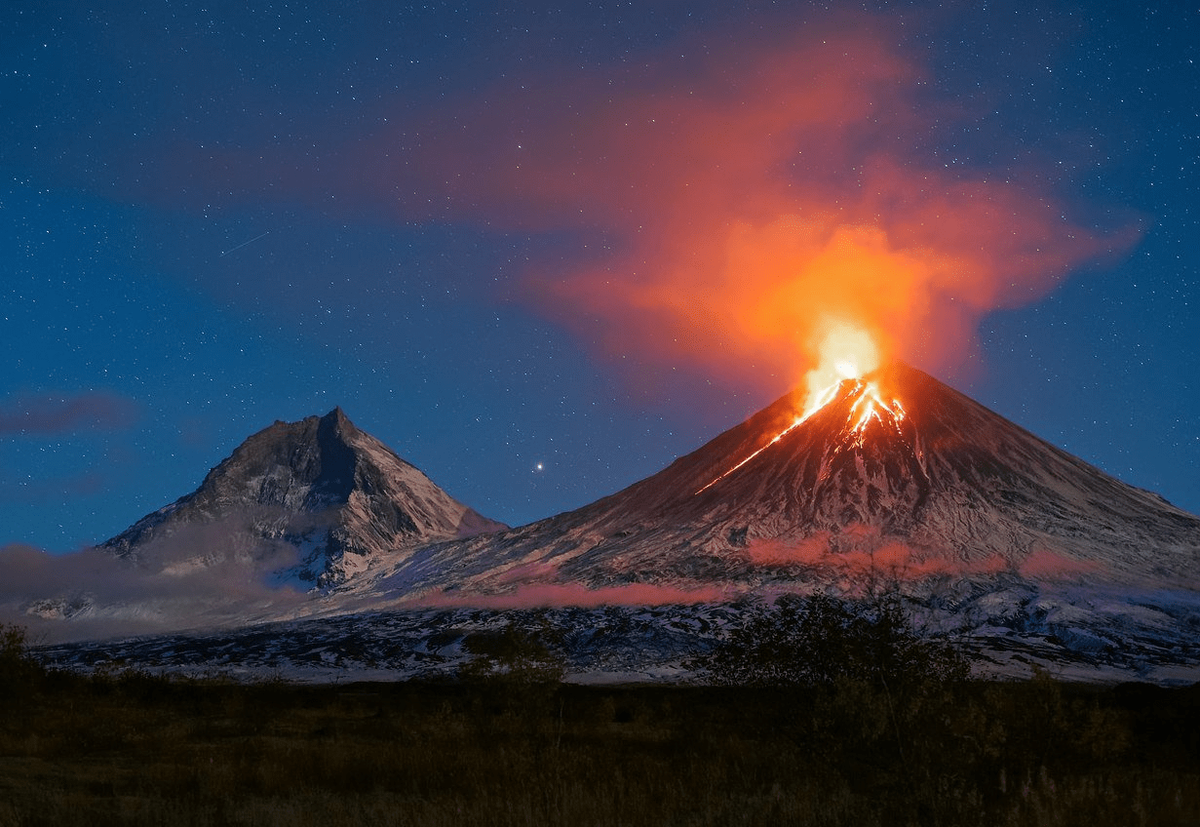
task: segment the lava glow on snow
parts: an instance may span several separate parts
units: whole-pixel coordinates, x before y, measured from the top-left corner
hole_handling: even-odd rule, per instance
[[[865,432],[872,421],[898,428],[907,415],[903,406],[897,398],[888,400],[876,382],[865,381],[862,377],[879,366],[879,351],[872,336],[866,330],[839,322],[828,329],[818,349],[822,361],[806,375],[808,393],[804,410],[785,428],[777,433],[761,447],[696,491],[697,495],[738,471],[809,419],[820,410],[839,397],[853,398],[848,421],[848,436],[853,438],[855,443],[861,444]]]
[[[851,432],[861,436],[869,423],[873,420],[883,423],[886,417],[893,426],[897,426],[905,417],[905,411],[897,398],[888,402],[884,400],[876,383],[858,382],[856,390],[857,398],[851,409],[852,414],[858,414],[857,418]]]

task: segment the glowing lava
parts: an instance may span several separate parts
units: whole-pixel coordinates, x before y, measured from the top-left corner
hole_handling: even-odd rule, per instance
[[[695,492],[701,493],[745,466],[839,396],[853,398],[848,421],[848,434],[856,437],[856,443],[861,444],[863,434],[873,420],[880,423],[889,422],[896,430],[907,415],[899,399],[886,400],[877,383],[864,381],[859,377],[874,370],[879,364],[879,352],[874,340],[866,331],[844,323],[835,323],[828,326],[818,348],[820,359],[818,366],[806,374],[808,392],[805,409],[786,427],[761,447]],[[847,387],[853,381],[852,390]]]
[[[798,417],[786,428],[775,436],[767,443],[752,453],[744,459],[699,489],[694,493],[699,494],[706,490],[743,467],[768,448],[775,444],[805,420]]]
[[[876,383],[859,381],[856,388],[857,398],[851,408],[851,418],[858,417],[851,428],[851,432],[860,436],[872,420],[882,423],[887,419],[897,430],[900,422],[906,417],[906,412],[898,399],[893,399],[889,402],[884,399]]]
[[[800,419],[806,419],[833,399],[841,380],[855,379],[872,371],[879,366],[880,359],[879,350],[873,337],[866,330],[844,322],[835,321],[826,324],[823,334],[817,348],[817,366],[806,374],[805,381],[808,392],[805,409]]]

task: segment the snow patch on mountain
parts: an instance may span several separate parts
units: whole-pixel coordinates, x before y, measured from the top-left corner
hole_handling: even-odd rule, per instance
[[[356,428],[339,408],[322,417],[311,417],[296,423],[278,422],[246,440],[233,454],[210,472],[198,490],[149,515],[101,547],[151,567],[165,555],[179,556],[181,549],[195,547],[191,557],[172,563],[178,567],[210,565],[214,555],[230,552],[252,555],[285,547],[295,550],[291,563],[270,575],[273,580],[329,588],[367,572],[380,558],[400,559],[421,545],[506,528],[451,498],[418,469],[400,458],[378,440]],[[198,531],[205,535],[202,542],[187,542]]]

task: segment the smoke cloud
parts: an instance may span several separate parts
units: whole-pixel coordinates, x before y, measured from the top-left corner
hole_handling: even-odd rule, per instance
[[[156,182],[177,199],[183,191],[231,199],[277,199],[388,217],[408,225],[469,226],[490,235],[524,236],[523,252],[477,276],[476,287],[534,307],[574,333],[589,348],[649,386],[680,366],[714,379],[776,392],[796,384],[820,359],[821,343],[832,327],[848,326],[870,332],[881,359],[901,357],[941,375],[951,375],[974,354],[976,329],[986,313],[1039,301],[1075,268],[1128,251],[1141,231],[1131,224],[1108,232],[1078,223],[1046,182],[1057,177],[1028,159],[997,168],[994,153],[980,163],[944,154],[945,135],[974,128],[961,103],[939,97],[922,55],[906,42],[899,17],[832,13],[798,27],[681,35],[655,56],[644,52],[628,64],[551,71],[543,64],[433,105],[397,98],[379,105],[382,128],[372,134],[328,139],[315,163],[311,146],[228,148],[174,146]]]
[[[831,326],[846,324],[871,331],[882,357],[902,357],[936,371],[950,371],[972,353],[974,332],[985,313],[1040,300],[1075,267],[1129,247],[1138,233],[1130,228],[1106,236],[1075,224],[1029,170],[956,172],[927,150],[936,121],[962,116],[931,100],[922,64],[898,48],[888,20],[852,15],[769,41],[757,32],[753,46],[689,43],[672,56],[617,76],[515,79],[407,124],[403,135],[381,140],[368,154],[387,157],[394,200],[405,220],[476,220],[501,231],[577,232],[586,259],[532,262],[523,283],[523,296],[608,357],[662,369],[682,365],[740,383],[755,375],[766,388],[797,381],[817,361],[820,342]]]

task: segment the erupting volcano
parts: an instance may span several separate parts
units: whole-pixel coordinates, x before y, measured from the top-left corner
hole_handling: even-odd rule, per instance
[[[906,414],[898,398],[885,401],[876,383],[858,379],[848,379],[823,391],[816,404],[805,414],[798,417],[782,431],[774,436],[768,443],[703,487],[697,493],[701,493],[740,469],[764,451],[776,444],[820,409],[845,397],[851,397],[850,414],[845,430],[838,434],[837,440],[842,446],[848,439],[861,448],[870,425],[885,425],[899,433]]]
[[[1200,556],[1200,520],[1152,493],[1131,487],[1040,439],[924,373],[899,362],[832,384],[812,403],[810,390],[798,389],[657,474],[589,506],[513,530],[431,550],[400,564],[389,583],[403,592],[437,587],[495,592],[518,582],[581,583],[593,588],[626,584],[720,584],[734,589],[827,578],[843,579],[869,571],[903,579],[938,577],[1097,577],[1109,582],[1195,584]]]
[[[628,674],[677,666],[698,641],[737,614],[741,596],[832,587],[851,595],[880,584],[900,590],[942,623],[970,626],[976,659],[1000,674],[1023,674],[1029,664],[1077,669],[1084,677],[1146,676],[1173,681],[1200,668],[1194,638],[1200,582],[1200,520],[1147,491],[1133,488],[1043,441],[919,370],[896,361],[859,373],[860,361],[838,369],[831,384],[799,388],[653,476],[583,508],[511,530],[485,519],[447,495],[337,410],[324,417],[276,424],[252,437],[209,474],[200,489],[143,520],[105,545],[171,585],[186,568],[219,564],[222,553],[259,559],[259,575],[314,587],[299,608],[284,605],[279,614],[348,615],[310,626],[313,638],[249,634],[245,658],[312,662],[346,623],[379,637],[371,662],[401,657],[401,669],[430,669],[448,638],[445,624],[490,623],[488,611],[552,605],[578,668]],[[153,657],[194,661],[228,644],[198,641],[192,649],[173,637],[148,644]],[[263,622],[273,612],[233,601],[226,625]],[[96,605],[79,616],[132,609]],[[33,605],[43,618],[59,603]],[[414,650],[396,647],[398,628]]]

